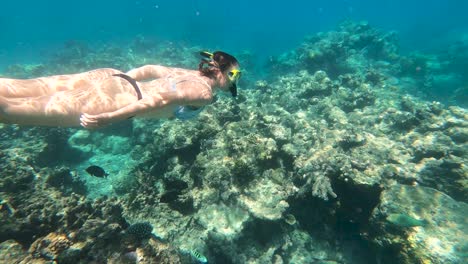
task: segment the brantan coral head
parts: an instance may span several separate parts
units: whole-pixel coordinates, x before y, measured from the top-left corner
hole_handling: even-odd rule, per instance
[[[228,87],[233,97],[237,97],[237,83],[241,76],[240,66],[236,58],[233,56],[221,51],[217,51],[213,53],[202,51],[204,52],[199,52],[203,57],[199,65],[199,70],[204,76],[213,77],[219,71],[226,76],[229,83]]]

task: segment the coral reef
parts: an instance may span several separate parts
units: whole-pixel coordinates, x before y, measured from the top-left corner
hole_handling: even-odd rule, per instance
[[[151,230],[147,229],[148,224],[136,223],[130,226],[123,216],[123,208],[116,199],[100,198],[93,201],[87,200],[84,195],[88,194],[87,186],[79,176],[73,173],[70,168],[52,165],[60,162],[65,163],[70,160],[66,158],[59,159],[52,149],[56,149],[57,139],[51,135],[60,135],[62,131],[51,129],[19,129],[8,131],[11,127],[3,127],[2,136],[12,133],[22,134],[17,139],[25,144],[20,147],[13,147],[16,142],[2,140],[2,149],[10,144],[13,146],[5,149],[0,156],[1,175],[0,180],[0,242],[0,260],[4,263],[49,263],[53,261],[60,263],[88,263],[92,262],[103,263],[110,259],[119,259],[128,252],[138,251],[138,258],[150,263],[155,259],[175,260],[167,263],[177,263],[177,252],[157,241],[142,243],[150,238]],[[71,146],[64,148],[68,156],[76,152]],[[63,139],[60,143],[65,145],[67,141]],[[43,167],[46,162],[52,167]]]
[[[1,243],[0,244],[0,263],[20,263],[27,257],[27,253],[23,250],[22,245],[17,242],[13,240],[7,240]]]
[[[274,60],[271,66],[275,71],[289,72],[291,68],[298,69],[306,69],[311,72],[322,70],[326,72],[334,78],[347,73],[368,72],[370,77],[375,70],[371,68],[382,66],[389,68],[391,67],[390,63],[399,60],[398,47],[398,37],[396,32],[382,32],[372,27],[366,22],[355,23],[350,21],[346,21],[339,25],[336,31],[322,32],[307,38],[298,49],[285,54]]]
[[[147,222],[140,222],[131,225],[127,228],[126,233],[127,235],[132,236],[136,239],[141,240],[150,238],[152,233],[152,225]]]
[[[310,37],[296,50],[271,58],[268,68],[270,76],[257,80],[251,76],[235,100],[221,94],[195,118],[189,121],[171,120],[165,121],[134,120],[99,131],[28,128],[0,125],[0,199],[0,259],[70,263],[74,258],[82,262],[135,263],[194,263],[205,259],[210,263],[393,263],[396,259],[402,263],[466,263],[466,222],[463,217],[468,199],[467,145],[468,141],[468,112],[464,107],[423,100],[412,87],[419,87],[436,68],[435,63],[443,57],[427,59],[430,55],[399,55],[396,34],[379,31],[365,23],[345,22],[335,30]],[[126,69],[150,62],[145,58],[152,57],[155,63],[193,68],[196,62],[190,55],[199,48],[178,47],[172,44],[154,44],[140,36],[128,47],[101,46],[98,50],[79,43],[68,43],[65,49],[50,59],[63,71],[76,71],[102,66]],[[19,76],[58,72],[56,66],[32,67],[9,67]],[[108,179],[96,179],[82,173],[89,163],[97,163],[110,172]],[[458,65],[464,61],[452,59],[440,72],[445,74]],[[246,53],[241,55],[245,64],[254,67],[252,54]],[[407,219],[410,224],[396,224],[398,219]]]

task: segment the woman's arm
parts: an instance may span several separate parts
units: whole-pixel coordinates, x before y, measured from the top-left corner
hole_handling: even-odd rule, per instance
[[[163,66],[155,65],[146,65],[129,71],[125,74],[127,75],[138,81],[149,79],[152,79],[164,77],[170,74],[171,70],[168,68]]]
[[[102,127],[109,124],[125,120],[133,117],[139,115],[165,107],[171,104],[178,104],[181,100],[181,95],[177,92],[163,92],[165,93],[160,93],[153,97],[147,97],[140,100],[115,111],[94,115],[87,114],[85,113],[80,116],[80,125],[84,127],[89,129]]]
[[[171,105],[187,105],[199,107],[208,104],[212,101],[212,93],[210,88],[204,85],[201,87],[192,87],[189,89],[178,89],[177,91],[163,92],[157,94],[151,97],[146,97],[134,103],[112,112],[105,113],[94,115],[86,114],[82,114],[80,118],[80,125],[86,128],[98,128],[112,123],[121,121],[159,109]]]

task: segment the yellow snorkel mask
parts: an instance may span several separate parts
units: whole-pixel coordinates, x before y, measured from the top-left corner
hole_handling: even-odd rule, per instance
[[[237,95],[237,84],[241,76],[241,71],[238,69],[234,69],[228,72],[228,77],[232,84],[231,85],[229,88],[230,91],[233,97],[236,97]]]
[[[234,69],[230,71],[229,70],[228,77],[231,82],[236,82],[240,79],[241,75],[241,71],[238,69]]]

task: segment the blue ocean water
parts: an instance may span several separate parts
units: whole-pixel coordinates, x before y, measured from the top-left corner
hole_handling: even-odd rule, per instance
[[[230,2],[191,0],[114,0],[69,2],[56,0],[35,1],[29,0],[3,1],[0,19],[0,66],[21,61],[40,60],[40,56],[49,52],[69,40],[78,40],[90,42],[125,42],[140,34],[149,38],[181,42],[208,47],[217,47],[234,52],[249,50],[261,57],[265,57],[282,52],[295,46],[307,35],[320,31],[333,29],[339,22],[346,19],[365,20],[377,27],[398,31],[403,49],[410,50],[433,48],[442,48],[450,42],[459,38],[467,38],[468,30],[468,20],[466,16],[468,2],[463,0],[438,0],[412,1],[396,0],[368,1],[364,0],[266,1],[256,1],[242,0]]]
[[[376,263],[466,263],[468,246],[466,237],[468,137],[468,24],[466,0],[300,0],[282,1],[120,0],[44,1],[20,0],[2,3],[0,15],[0,78],[8,85],[0,86],[0,195],[0,263],[31,263],[33,259],[66,263],[127,263]],[[12,86],[6,78],[25,78],[111,67],[124,71],[147,63],[196,69],[201,49],[226,51],[240,59],[242,72],[237,99],[218,91],[215,100],[186,120],[129,118],[98,130],[18,125],[3,110],[38,105],[35,97],[7,96]],[[166,75],[162,83],[177,88]]]

